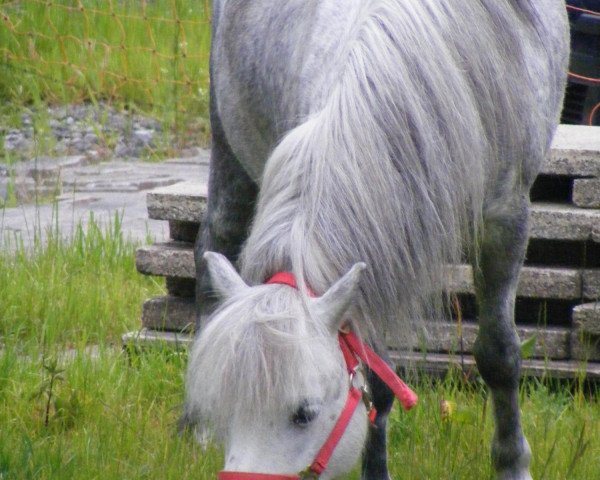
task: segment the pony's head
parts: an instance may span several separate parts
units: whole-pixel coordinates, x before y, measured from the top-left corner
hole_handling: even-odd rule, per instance
[[[285,285],[270,285],[248,286],[224,256],[207,252],[206,258],[214,289],[223,298],[223,303],[200,334],[192,349],[187,375],[186,416],[200,425],[209,426],[225,448],[225,469],[229,471],[281,474],[296,474],[310,465],[331,431],[345,405],[349,389],[349,376],[338,343],[338,330],[344,321],[344,315],[357,292],[358,281],[365,264],[357,264],[321,297],[312,298],[299,290]],[[333,478],[349,471],[355,464],[363,448],[368,425],[366,408],[361,404],[354,414],[322,478]]]

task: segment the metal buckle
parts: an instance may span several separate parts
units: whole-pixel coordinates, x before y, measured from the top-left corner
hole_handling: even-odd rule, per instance
[[[361,361],[350,373],[349,376],[349,384],[350,388],[354,387],[361,390],[365,387],[366,383],[366,372],[364,366]]]

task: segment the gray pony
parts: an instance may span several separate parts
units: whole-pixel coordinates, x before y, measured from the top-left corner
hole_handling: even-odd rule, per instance
[[[563,97],[568,56],[568,35],[564,1],[556,0],[214,0],[211,67],[212,150],[207,217],[196,246],[197,297],[200,308],[212,311],[208,321],[203,321],[190,357],[184,418],[199,430],[209,428],[224,445],[227,471],[293,475],[309,464],[338,417],[347,391],[347,375],[336,338],[336,330],[347,323],[385,357],[386,338],[401,344],[418,330],[420,319],[438,317],[444,308],[440,293],[444,289],[445,265],[466,258],[472,263],[479,309],[479,333],[475,347],[477,366],[492,393],[496,425],[491,458],[499,479],[529,479],[530,450],[521,428],[518,400],[520,365],[519,340],[514,328],[515,291],[528,237],[528,192],[553,138]],[[378,414],[374,425],[367,426],[365,407],[358,410],[321,478],[337,478],[350,470],[362,452],[364,480],[388,480],[385,428],[394,396],[374,376],[367,374]],[[294,273],[299,289],[263,283],[281,271]],[[222,303],[212,312],[217,296]]]

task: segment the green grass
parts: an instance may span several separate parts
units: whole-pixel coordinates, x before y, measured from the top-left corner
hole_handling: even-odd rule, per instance
[[[20,124],[20,113],[25,109],[35,111],[42,143],[45,128],[43,106],[51,104],[68,104],[86,102],[108,104],[151,115],[160,120],[166,131],[175,133],[175,138],[184,142],[192,136],[202,141],[207,136],[208,72],[208,56],[210,41],[210,2],[193,0],[154,0],[150,2],[135,0],[114,1],[94,0],[62,0],[51,2],[32,0],[0,2],[0,76],[1,124],[16,126]]]
[[[159,348],[130,356],[119,347],[122,333],[138,328],[142,300],[162,293],[163,283],[137,274],[134,267],[135,244],[124,238],[117,216],[112,225],[102,229],[92,221],[88,228],[77,228],[71,240],[61,240],[56,232],[50,232],[48,243],[37,242],[30,252],[20,248],[0,255],[0,479],[213,479],[222,464],[222,454],[216,446],[202,451],[189,435],[177,436],[176,425],[181,408],[186,354]],[[489,447],[493,426],[489,399],[481,382],[467,383],[454,373],[439,383],[423,377],[415,384],[421,403],[408,414],[396,408],[390,418],[390,461],[394,479],[490,479]],[[537,480],[595,479],[600,467],[600,394],[585,394],[575,381],[571,384],[529,380],[521,388],[524,427],[533,451],[532,473]],[[455,409],[449,417],[442,417],[440,402],[448,401]],[[359,478],[356,471],[350,478]]]
[[[163,284],[155,279],[141,276],[135,271],[134,256],[135,245],[126,239],[121,229],[120,219],[117,215],[109,226],[101,227],[91,218],[88,227],[84,229],[81,225],[76,228],[71,239],[67,241],[54,229],[46,233],[46,241],[39,240],[42,232],[36,231],[36,240],[30,249],[17,245],[0,253],[0,336],[27,345],[32,344],[34,348],[62,348],[66,346],[83,346],[100,343],[117,344],[124,330],[137,328],[142,300],[163,290]]]

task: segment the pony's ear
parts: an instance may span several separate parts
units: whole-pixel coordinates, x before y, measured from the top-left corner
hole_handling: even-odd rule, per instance
[[[344,314],[350,305],[356,295],[361,274],[366,267],[365,263],[360,262],[356,264],[323,295],[312,302],[311,309],[314,314],[330,325],[333,332],[337,332],[344,320]]]
[[[223,298],[228,298],[243,289],[249,288],[239,275],[233,266],[225,256],[221,254],[213,252],[204,252],[204,258],[207,263],[212,285],[216,292]]]

